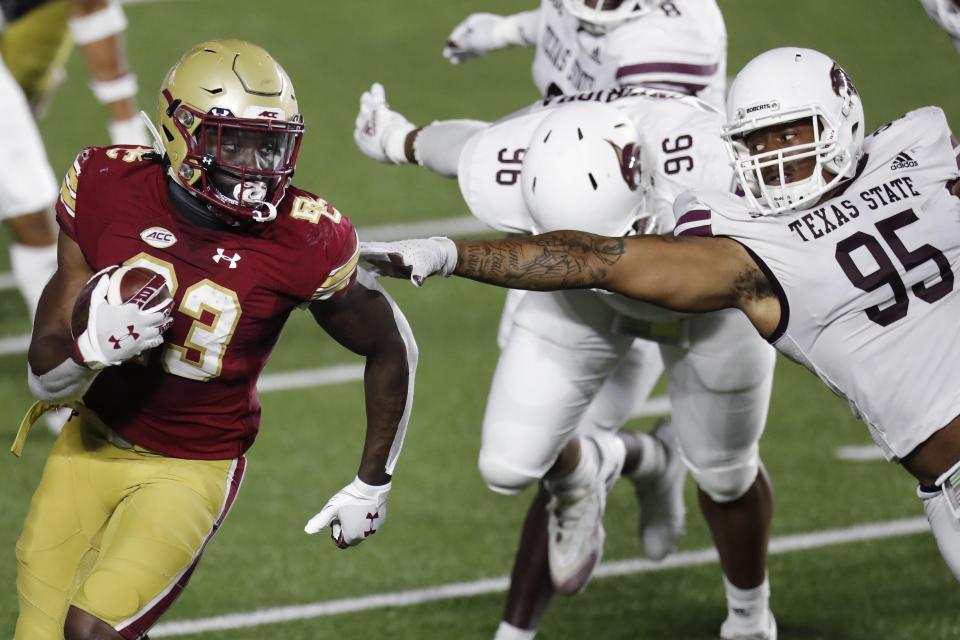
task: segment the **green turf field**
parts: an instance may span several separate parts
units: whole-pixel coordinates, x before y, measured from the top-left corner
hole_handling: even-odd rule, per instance
[[[507,573],[528,496],[507,499],[487,491],[475,469],[481,415],[496,357],[495,337],[502,292],[464,281],[447,280],[416,290],[401,281],[388,283],[417,334],[422,352],[414,415],[390,500],[389,524],[374,540],[347,552],[338,551],[326,538],[303,535],[302,526],[354,474],[363,433],[362,387],[355,383],[265,394],[261,436],[250,454],[245,486],[223,530],[209,547],[189,589],[163,620],[168,622],[501,577]],[[418,124],[449,117],[496,118],[537,98],[529,76],[530,50],[510,50],[455,68],[439,56],[446,34],[460,19],[472,11],[513,12],[531,7],[535,1],[427,0],[345,2],[296,0],[267,3],[244,0],[163,0],[127,6],[129,55],[141,79],[141,105],[153,113],[155,88],[182,50],[202,39],[231,36],[249,39],[267,47],[292,75],[308,126],[296,182],[329,198],[360,227],[463,215],[465,210],[455,184],[414,168],[387,168],[366,159],[354,148],[351,135],[359,95],[372,81],[383,81],[392,105]],[[960,127],[959,56],[915,0],[719,0],[728,23],[730,72],[767,47],[792,44],[818,48],[839,60],[857,83],[864,100],[869,129],[920,105],[937,104]],[[924,533],[775,555],[771,559],[772,604],[783,640],[943,640],[960,637],[960,599],[955,581],[940,561],[932,538]],[[775,489],[774,537],[921,516],[922,511],[906,473],[882,461],[842,462],[832,455],[837,446],[870,444],[866,429],[816,379],[790,362],[780,361],[763,452]],[[725,612],[719,568],[712,563],[598,580],[579,598],[555,602],[543,627],[542,638],[707,639],[715,636]],[[503,594],[489,593],[400,608],[384,608],[257,627],[184,636],[192,639],[491,638],[500,616]],[[34,432],[22,460],[0,456],[2,528],[0,538],[0,636],[11,636],[16,613],[14,544],[52,437],[41,427]],[[106,143],[105,114],[86,88],[82,60],[72,56],[68,79],[41,125],[53,165],[60,174],[81,146]],[[292,319],[268,371],[277,372],[357,362],[301,315]],[[637,557],[633,492],[619,485],[608,506],[606,561]],[[8,407],[0,441],[11,439],[28,400],[23,355],[0,356],[0,405]],[[0,338],[28,331],[24,308],[14,292],[0,292]],[[707,549],[710,540],[688,485],[689,523],[681,550]],[[6,251],[0,251],[0,271],[6,271]]]

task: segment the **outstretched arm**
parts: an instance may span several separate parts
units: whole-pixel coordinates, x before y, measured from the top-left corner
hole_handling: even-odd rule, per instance
[[[547,290],[577,288],[602,288],[678,311],[702,312],[738,306],[744,293],[742,283],[758,269],[741,245],[730,240],[711,238],[675,238],[668,236],[613,238],[578,232],[562,231],[536,236],[495,241],[455,241],[459,257],[453,274],[506,287]]]
[[[448,37],[447,42],[442,54],[451,64],[459,64],[493,51],[511,46],[531,46],[535,44],[541,20],[541,9],[505,16],[484,13],[475,13],[470,15],[455,27]]]
[[[538,290],[601,288],[682,312],[706,312],[727,308],[740,308],[764,336],[771,335],[779,322],[780,306],[771,283],[744,247],[733,240],[721,238],[651,236],[614,238],[573,231],[560,231],[535,236],[499,240],[453,241],[443,238],[382,243],[366,243],[360,252],[387,275],[409,275],[416,285],[432,274],[455,275],[503,287]]]

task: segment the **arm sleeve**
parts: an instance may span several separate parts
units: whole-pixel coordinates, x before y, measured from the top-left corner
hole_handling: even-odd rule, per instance
[[[385,468],[387,474],[393,475],[396,463],[399,457],[405,438],[413,403],[416,371],[419,357],[418,348],[411,327],[399,307],[389,294],[382,288],[374,276],[361,268],[357,273],[357,281],[366,288],[380,292],[390,305],[397,328],[405,347],[408,370],[406,399],[403,412],[398,423],[395,437],[390,449]]]
[[[695,96],[712,84],[725,84],[726,36],[721,17],[710,19],[706,16],[697,17],[690,15],[674,18],[655,15],[631,24],[619,33],[612,44],[613,56],[617,61],[615,77],[617,83],[665,87]]]
[[[532,46],[536,44],[536,41],[541,19],[541,9],[537,9],[508,16],[502,27],[504,30],[501,34],[506,42],[511,45],[526,46]]]
[[[414,153],[418,164],[443,177],[456,177],[460,156],[469,139],[475,134],[487,127],[488,123],[475,120],[447,120],[436,121],[425,127],[418,133],[414,142]]]

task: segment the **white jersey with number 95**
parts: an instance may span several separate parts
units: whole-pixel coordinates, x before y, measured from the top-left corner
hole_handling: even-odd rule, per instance
[[[902,458],[960,413],[960,224],[960,201],[948,188],[960,175],[957,146],[942,110],[928,107],[910,112],[867,137],[857,175],[839,191],[808,209],[759,218],[748,209],[744,200],[725,193],[695,191],[678,198],[676,235],[729,236],[746,246],[774,283],[781,302],[781,321],[771,340],[778,350],[807,367],[850,404],[888,458]]]

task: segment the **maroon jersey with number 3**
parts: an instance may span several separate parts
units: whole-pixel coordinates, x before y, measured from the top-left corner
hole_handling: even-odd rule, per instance
[[[274,221],[256,225],[245,232],[205,229],[187,221],[170,200],[165,166],[147,149],[132,147],[85,148],[67,173],[56,210],[61,230],[78,244],[93,271],[115,264],[133,264],[150,267],[166,276],[174,298],[173,326],[165,335],[165,344],[133,362],[105,369],[96,378],[83,400],[111,429],[136,444],[169,456],[199,459],[229,459],[245,453],[257,434],[261,412],[255,385],[291,310],[313,301],[340,296],[355,280],[359,244],[351,222],[318,196],[289,186]]]

